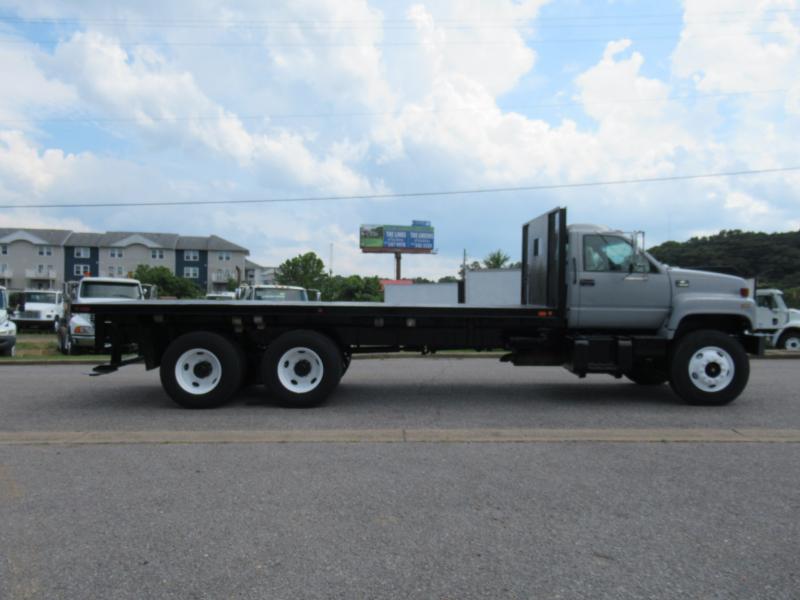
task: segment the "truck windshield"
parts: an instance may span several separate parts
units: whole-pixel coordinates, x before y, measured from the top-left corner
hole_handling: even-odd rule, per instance
[[[24,302],[29,303],[33,303],[54,304],[56,301],[56,292],[25,292],[24,295]]]
[[[253,299],[257,300],[276,301],[307,301],[307,295],[305,290],[283,289],[265,288],[267,289],[255,289]]]
[[[7,305],[6,304],[5,290],[0,290],[0,309],[5,309]]]
[[[141,291],[138,285],[134,284],[129,284],[102,282],[83,282],[81,285],[81,292],[80,296],[83,298],[122,298],[136,300],[142,299]]]

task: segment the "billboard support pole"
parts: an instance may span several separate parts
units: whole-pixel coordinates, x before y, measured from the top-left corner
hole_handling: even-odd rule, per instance
[[[396,267],[396,279],[399,280],[402,278],[401,275],[401,265],[402,255],[399,251],[395,253]]]

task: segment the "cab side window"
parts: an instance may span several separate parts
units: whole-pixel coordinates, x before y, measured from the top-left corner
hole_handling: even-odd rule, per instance
[[[623,237],[598,235],[584,235],[584,270],[594,272],[628,272],[633,259],[633,249],[630,243]]]

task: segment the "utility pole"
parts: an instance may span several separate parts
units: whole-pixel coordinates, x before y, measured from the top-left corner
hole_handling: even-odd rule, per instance
[[[467,258],[467,253],[466,249],[463,250],[462,271],[462,280],[464,281],[466,280]]]
[[[399,280],[401,279],[401,267],[402,253],[398,252],[395,253],[396,269],[396,279]]]

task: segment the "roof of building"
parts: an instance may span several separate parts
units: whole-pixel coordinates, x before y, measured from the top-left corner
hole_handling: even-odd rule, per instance
[[[35,244],[44,244],[57,246],[122,247],[139,244],[152,248],[242,252],[249,256],[248,249],[215,235],[207,236],[183,236],[173,233],[161,233],[117,231],[103,233],[85,232],[75,232],[66,230],[19,228],[0,228],[0,243],[9,243],[20,240],[25,240]]]
[[[44,244],[61,246],[72,232],[68,230],[48,229],[10,228],[0,228],[0,243],[8,243],[20,240],[26,240],[35,244]]]
[[[248,259],[245,259],[245,269],[253,269],[268,270],[274,270],[278,267],[263,266],[252,261]]]

